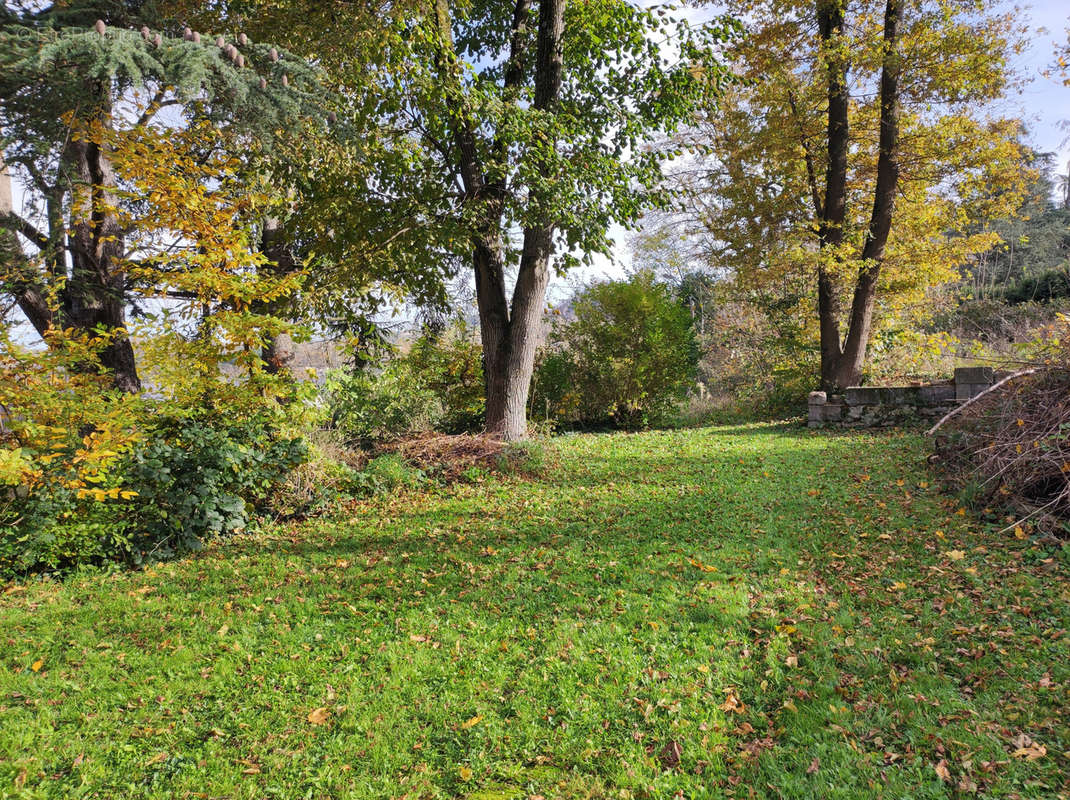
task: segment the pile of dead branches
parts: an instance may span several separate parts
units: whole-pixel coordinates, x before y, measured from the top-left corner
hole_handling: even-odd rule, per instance
[[[1013,519],[1008,528],[1023,526],[1044,535],[1070,539],[1070,359],[1019,371],[941,420],[929,433],[935,437],[937,463],[954,483],[965,490],[978,504],[1008,512]]]
[[[408,463],[439,479],[449,482],[460,479],[466,471],[476,468],[490,472],[501,471],[524,471],[525,462],[528,458],[528,450],[486,435],[449,435],[429,434],[424,436],[396,441],[381,446],[380,452],[396,452]]]

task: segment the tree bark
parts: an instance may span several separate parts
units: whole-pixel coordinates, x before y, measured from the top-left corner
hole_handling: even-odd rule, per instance
[[[844,24],[845,6],[844,0],[820,0],[817,8],[819,33],[827,62],[827,134],[828,158],[826,168],[824,202],[820,209],[818,236],[822,253],[839,248],[843,243],[846,212],[849,134],[849,92],[847,84],[847,59],[837,51]],[[821,363],[821,382],[824,389],[835,389],[835,374],[841,351],[839,327],[839,303],[833,280],[823,260],[818,267],[818,305]]]
[[[818,266],[818,304],[821,351],[821,382],[824,390],[837,391],[860,382],[872,328],[878,281],[891,226],[899,177],[899,92],[900,58],[896,50],[903,11],[903,0],[886,0],[883,34],[883,58],[880,86],[879,154],[872,212],[853,292],[846,337],[840,341],[838,292],[823,262]],[[848,150],[849,145],[847,63],[841,55],[830,55],[828,69],[828,158],[825,199],[819,219],[819,240],[822,250],[837,248],[843,244],[846,213]],[[843,0],[822,0],[818,7],[818,21],[822,43],[835,53],[835,40],[845,24]],[[833,252],[833,260],[842,257]]]
[[[487,432],[508,440],[523,439],[527,433],[526,409],[549,276],[549,264],[552,256],[554,225],[552,220],[544,218],[525,228],[519,268],[513,295],[507,329],[501,339],[498,356],[493,365],[488,361]],[[533,107],[537,110],[552,113],[559,99],[563,67],[561,45],[564,28],[565,0],[541,0],[539,7]]]
[[[836,383],[841,386],[857,384],[860,379],[871,332],[878,280],[890,232],[899,180],[899,77],[901,68],[896,46],[903,9],[903,0],[887,0],[884,23],[884,48],[880,92],[881,102],[877,177],[870,223],[862,253],[862,263],[853,296],[847,336],[836,374]]]
[[[261,251],[269,261],[260,268],[278,278],[296,271],[296,261],[291,247],[280,220],[270,216],[264,220],[261,242]],[[276,375],[287,369],[294,354],[282,352],[279,347],[279,337],[275,335],[266,335],[261,350],[261,358],[265,372]],[[260,314],[277,315],[282,310],[279,303],[257,301],[252,304],[253,311]]]
[[[472,257],[483,351],[486,394],[486,429],[489,434],[508,440],[522,439],[527,435],[526,408],[549,274],[554,228],[553,220],[541,219],[525,227],[519,267],[511,303],[506,294],[502,223],[508,189],[503,175],[489,176],[479,158],[475,131],[478,125],[460,108],[453,134],[465,203],[478,205],[480,224],[475,234]],[[536,44],[533,109],[552,113],[559,99],[562,77],[561,39],[564,31],[565,0],[542,0],[539,4]],[[516,0],[512,23],[511,47],[503,79],[506,90],[522,85],[527,54],[525,30],[530,12],[531,0]],[[447,0],[435,0],[436,17],[443,46],[453,51]],[[509,144],[497,139],[491,144],[498,159],[504,162]],[[444,57],[439,69],[453,82],[452,67]],[[454,84],[459,98],[464,91]]]
[[[116,179],[109,159],[101,144],[79,140],[67,142],[63,157],[76,182],[72,189],[73,219],[67,245],[71,259],[71,273],[62,297],[63,323],[84,332],[103,331],[110,339],[99,355],[100,365],[112,373],[115,386],[123,392],[136,393],[141,389],[133,348],[126,331],[125,310],[126,305],[125,278],[122,268],[124,245],[120,224],[112,210],[117,202],[111,191]]]

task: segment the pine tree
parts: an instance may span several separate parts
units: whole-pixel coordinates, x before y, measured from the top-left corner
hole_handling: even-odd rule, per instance
[[[208,117],[221,126],[268,141],[272,133],[306,111],[314,99],[315,74],[306,64],[268,45],[211,37],[154,20],[141,2],[88,2],[0,12],[0,152],[12,171],[25,180],[29,202],[25,209],[0,208],[0,225],[22,238],[15,248],[9,236],[0,270],[0,294],[11,296],[42,337],[52,329],[70,329],[103,335],[106,343],[99,355],[100,366],[113,373],[116,387],[130,393],[140,388],[133,350],[125,330],[129,295],[126,271],[130,256],[116,210],[116,179],[107,138],[91,134],[156,123],[177,124]]]

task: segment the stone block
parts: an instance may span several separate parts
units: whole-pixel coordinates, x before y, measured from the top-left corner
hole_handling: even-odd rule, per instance
[[[954,380],[956,385],[963,384],[991,384],[994,380],[994,371],[992,367],[964,367],[956,368],[954,372]]]
[[[880,388],[868,387],[850,387],[845,390],[845,400],[847,404],[851,406],[870,405],[878,404],[882,402],[882,391]]]
[[[963,402],[968,400],[989,388],[992,384],[986,382],[984,383],[956,383],[956,401]]]
[[[826,404],[827,400],[827,396],[825,392],[821,391],[812,391],[808,397],[808,404],[811,406],[820,406]]]
[[[949,384],[935,384],[932,385],[920,387],[918,391],[918,404],[921,406],[934,406],[943,405],[952,402],[956,399],[956,386]]]
[[[844,414],[844,406],[840,403],[828,403],[821,407],[823,411],[823,419],[827,422],[840,422]]]

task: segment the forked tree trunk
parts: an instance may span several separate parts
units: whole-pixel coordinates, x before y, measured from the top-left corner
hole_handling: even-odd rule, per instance
[[[886,0],[883,34],[883,58],[880,87],[879,148],[876,183],[870,221],[854,286],[846,336],[841,342],[839,328],[839,304],[833,281],[822,266],[818,272],[818,304],[821,345],[821,384],[827,390],[836,391],[858,383],[861,378],[871,332],[879,278],[894,212],[894,202],[899,180],[899,95],[900,57],[896,50],[905,0]],[[822,249],[839,247],[843,243],[846,215],[848,138],[848,113],[847,62],[838,56],[830,59],[828,70],[828,163],[824,206],[819,209],[819,238]],[[843,31],[844,7],[842,0],[822,0],[817,7],[821,39],[835,51],[835,38]]]
[[[48,223],[47,234],[14,212],[9,178],[0,159],[0,217],[7,232],[19,232],[38,249],[48,271],[56,279],[63,278],[57,294],[58,303],[51,303],[41,277],[12,236],[7,236],[0,254],[12,263],[3,264],[16,302],[42,338],[53,328],[72,328],[86,334],[102,333],[109,339],[98,355],[99,364],[85,364],[87,371],[102,367],[112,375],[115,387],[130,394],[140,391],[141,385],[136,366],[135,354],[126,329],[126,286],[122,263],[124,256],[123,232],[115,215],[115,174],[105,149],[96,143],[82,140],[68,140],[61,155],[61,168],[70,187],[71,222],[68,231],[63,215],[65,193],[61,190],[47,191]],[[105,98],[106,90],[97,86],[86,90]]]
[[[526,409],[548,281],[554,229],[553,219],[537,220],[524,229],[521,256],[511,301],[507,298],[503,250],[503,211],[508,198],[503,177],[488,175],[477,154],[476,131],[479,124],[467,115],[454,64],[445,56],[440,64],[444,79],[450,81],[461,105],[453,135],[466,202],[478,206],[481,225],[474,243],[472,257],[483,350],[486,394],[486,432],[507,440],[523,439],[527,433]],[[559,99],[562,77],[561,41],[564,30],[565,0],[540,0],[538,14],[532,108],[552,113]],[[504,73],[505,88],[515,88],[524,81],[527,39],[525,32],[531,5],[530,0],[515,0],[510,50]],[[449,13],[446,0],[434,0],[442,45],[453,58]],[[492,144],[500,161],[508,157],[509,143],[498,139]]]

